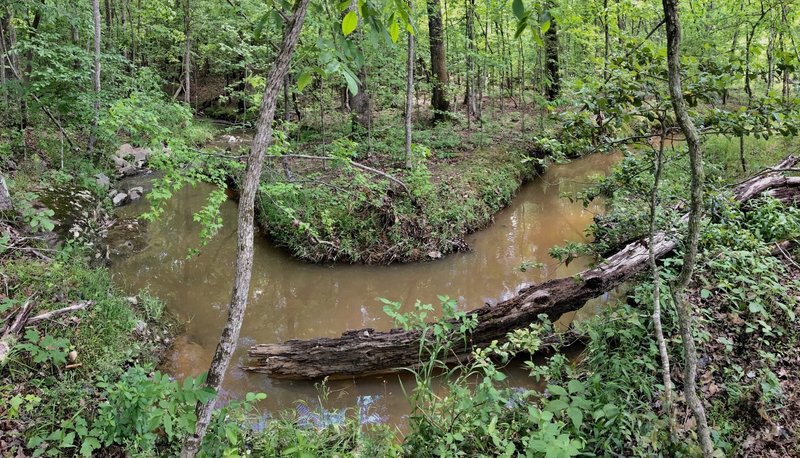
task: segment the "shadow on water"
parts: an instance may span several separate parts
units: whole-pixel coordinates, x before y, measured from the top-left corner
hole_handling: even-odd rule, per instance
[[[319,394],[313,383],[275,380],[239,369],[247,361],[246,350],[253,344],[338,335],[348,329],[370,327],[380,330],[390,329],[393,323],[384,313],[379,297],[401,302],[408,308],[418,299],[426,303],[438,303],[437,295],[450,295],[467,309],[509,298],[523,286],[576,273],[586,267],[586,260],[576,260],[568,266],[560,265],[547,256],[550,248],[568,241],[582,241],[594,214],[602,210],[602,202],[586,208],[561,197],[561,193],[578,191],[591,183],[592,176],[607,173],[621,156],[596,154],[561,165],[551,166],[543,176],[523,186],[509,207],[497,214],[493,225],[468,237],[472,250],[425,263],[383,266],[341,265],[315,265],[296,260],[257,236],[250,301],[233,363],[226,376],[222,399],[241,398],[247,392],[265,392],[268,396],[261,407],[270,413],[295,408],[308,421],[327,421],[341,414],[320,409]],[[216,238],[195,257],[187,260],[188,249],[198,246],[199,228],[191,216],[202,206],[211,186],[201,185],[180,191],[169,203],[162,219],[149,225],[144,249],[113,260],[112,269],[115,282],[131,294],[144,287],[165,301],[169,310],[187,321],[186,332],[176,340],[163,368],[177,378],[196,375],[207,370],[226,316],[236,255],[236,204],[230,200],[221,207],[225,225]],[[364,422],[385,422],[402,425],[410,409],[397,375],[327,383],[330,391],[324,406],[329,409],[356,409]],[[508,380],[511,385],[531,387],[532,382],[523,368],[510,368]],[[575,314],[563,317],[562,322],[595,314],[602,303],[602,298]],[[148,208],[144,201],[120,209],[120,217],[134,217]],[[544,262],[543,269],[520,270],[522,263]],[[411,378],[406,378],[403,385],[409,390]]]

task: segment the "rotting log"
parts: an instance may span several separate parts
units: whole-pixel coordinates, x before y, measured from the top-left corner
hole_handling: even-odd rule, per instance
[[[320,338],[308,340],[290,340],[282,343],[254,345],[247,353],[253,360],[246,370],[268,374],[270,377],[286,379],[342,378],[392,372],[405,367],[415,367],[419,362],[420,332],[398,329],[382,332],[369,329],[347,330],[338,338]],[[489,345],[494,340],[502,341],[509,332],[525,327],[537,321],[542,313],[554,322],[564,313],[580,309],[587,301],[612,290],[646,269],[648,261],[647,240],[639,240],[629,244],[594,267],[567,278],[556,279],[524,288],[515,296],[493,306],[487,304],[470,312],[477,317],[477,327],[469,335],[465,343],[460,339],[452,351],[457,356],[467,355],[473,348]],[[787,204],[800,202],[800,177],[787,177],[777,170],[792,168],[799,160],[791,156],[772,169],[767,169],[733,187],[733,198],[742,203],[766,193]],[[672,233],[660,232],[653,237],[655,258],[661,258],[676,248],[677,243]],[[545,341],[550,342],[558,338],[550,336]]]

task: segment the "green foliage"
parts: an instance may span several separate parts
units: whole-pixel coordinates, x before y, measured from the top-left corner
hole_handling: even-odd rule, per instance
[[[177,453],[185,436],[194,431],[196,420],[194,409],[196,402],[208,402],[215,397],[213,391],[204,386],[204,377],[196,378],[186,378],[182,384],[157,371],[151,374],[141,367],[130,368],[116,383],[101,379],[96,386],[104,390],[102,397],[106,400],[100,403],[92,425],[100,431],[98,438],[105,447],[114,444],[122,445],[128,450],[135,452],[147,452],[156,448],[173,453]]]
[[[39,332],[34,329],[28,329],[25,333],[25,342],[19,344],[14,348],[26,351],[30,354],[33,363],[37,364],[50,363],[54,365],[60,365],[65,364],[70,345],[68,340],[64,338],[55,338],[49,335],[41,336]]]

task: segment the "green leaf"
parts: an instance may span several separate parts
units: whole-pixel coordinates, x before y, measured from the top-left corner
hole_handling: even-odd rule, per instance
[[[573,379],[569,381],[568,385],[568,389],[570,393],[570,394],[581,393],[584,391],[584,385],[580,381]]]
[[[297,82],[298,90],[302,92],[306,86],[307,87],[311,83],[313,79],[313,75],[308,71],[304,71],[298,78]]]
[[[545,408],[546,411],[553,412],[558,412],[563,410],[569,407],[569,405],[566,401],[559,399],[554,399],[549,402]]]
[[[99,449],[101,445],[97,439],[93,437],[86,437],[83,441],[80,451],[80,454],[85,457],[89,457],[92,456],[93,451]]]
[[[342,31],[345,36],[349,35],[356,29],[358,22],[358,17],[356,11],[350,11],[345,16],[342,22]]]
[[[349,90],[352,95],[356,95],[358,92],[358,81],[356,77],[347,69],[342,69],[342,73],[346,81]]]
[[[512,8],[513,14],[518,18],[516,19],[522,20],[524,16],[525,10],[524,4],[523,4],[522,0],[513,0],[512,3]]]
[[[546,20],[548,21],[543,22],[540,27],[542,35],[543,34],[545,34],[550,29],[551,25],[551,21],[550,20]]]
[[[563,387],[556,385],[548,385],[547,388],[552,395],[557,396],[567,396],[567,392]]]
[[[395,20],[390,26],[388,30],[388,32],[392,41],[392,42],[397,43],[399,36],[399,26],[397,22]]]
[[[711,295],[711,291],[710,291],[706,289],[701,289],[701,290],[700,294],[702,299],[708,299]]]
[[[566,411],[567,416],[571,419],[573,424],[577,428],[581,428],[583,421],[583,414],[581,410],[575,407],[569,407]]]

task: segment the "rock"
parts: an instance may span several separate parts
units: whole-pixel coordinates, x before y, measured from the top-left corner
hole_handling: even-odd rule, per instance
[[[234,144],[242,142],[242,139],[238,137],[231,135],[225,134],[220,137],[222,141],[223,141],[229,144]]]
[[[96,180],[96,184],[102,188],[103,189],[107,189],[109,188],[111,183],[109,177],[102,173],[99,173],[95,175]]]
[[[441,252],[437,250],[434,250],[427,253],[427,255],[432,259],[438,259],[442,257],[442,256]]]
[[[138,305],[138,298],[135,296],[129,296],[131,297],[127,297],[126,299],[129,304],[134,306]]]
[[[73,363],[77,360],[78,356],[78,354],[76,350],[73,350],[68,353],[68,360]]]
[[[141,167],[146,163],[149,156],[151,152],[149,148],[135,148],[131,154],[133,157],[137,166]]]
[[[123,169],[130,166],[129,162],[121,158],[115,156],[113,159],[115,166],[118,170]]]
[[[146,334],[147,332],[147,325],[144,321],[140,320],[135,323],[134,330],[134,332],[138,335],[142,336]]]
[[[121,144],[115,155],[117,157],[121,159],[125,158],[126,156],[131,155],[134,149],[134,147],[128,143]]]
[[[112,200],[114,206],[119,206],[123,205],[127,202],[128,198],[128,194],[120,192],[115,195]]]
[[[132,161],[136,167],[142,167],[147,161],[148,157],[151,153],[150,149],[145,147],[141,148],[134,147],[126,142],[125,144],[121,145],[115,154],[114,160],[118,167],[124,167],[124,165],[120,165],[119,161],[127,162],[126,158],[132,158]]]
[[[144,192],[143,187],[139,186],[132,188],[128,190],[128,196],[132,202],[133,201],[138,200],[142,196]]]

